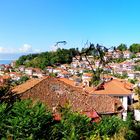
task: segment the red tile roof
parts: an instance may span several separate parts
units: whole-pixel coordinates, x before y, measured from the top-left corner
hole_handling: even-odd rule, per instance
[[[92,77],[94,75],[91,73],[83,73],[83,76]]]
[[[103,88],[105,89],[99,89],[94,91],[94,94],[98,94],[113,95],[131,95],[132,93],[132,84],[129,83],[123,80],[114,79],[108,82],[103,83]]]
[[[29,82],[29,81],[23,84],[16,87],[13,91],[18,93],[19,95],[20,93],[21,98],[24,99],[30,98],[34,100],[40,100],[46,104],[47,104],[49,108],[53,110],[53,111],[58,109],[60,105],[61,106],[65,106],[66,104],[70,104],[73,111],[84,112],[91,112],[90,116],[91,115],[92,117],[92,112],[98,111],[96,112],[101,113],[116,113],[119,111],[120,113],[120,110],[116,110],[116,105],[115,105],[117,102],[117,108],[121,106],[122,106],[121,102],[118,100],[114,98],[107,95],[94,95],[88,94],[80,88],[78,88],[66,83],[67,82],[62,81],[62,79],[57,79],[52,77],[48,77],[36,82]]]

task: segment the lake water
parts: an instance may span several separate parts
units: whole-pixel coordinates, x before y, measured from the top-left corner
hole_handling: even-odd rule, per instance
[[[0,64],[9,64],[14,60],[0,60]]]

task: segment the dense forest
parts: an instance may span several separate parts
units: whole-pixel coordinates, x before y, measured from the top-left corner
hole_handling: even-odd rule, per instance
[[[27,67],[37,67],[43,69],[47,66],[53,66],[59,64],[63,64],[68,63],[68,64],[72,62],[72,57],[73,57],[80,54],[85,54],[82,52],[86,52],[87,55],[91,55],[98,56],[97,52],[98,52],[99,49],[97,48],[101,48],[101,46],[97,44],[96,46],[92,44],[89,46],[92,46],[97,49],[94,49],[89,47],[85,48],[82,48],[80,52],[78,49],[79,48],[61,49],[57,49],[57,51],[44,52],[37,54],[30,54],[21,56],[16,62],[16,66],[18,67],[20,65],[25,65]],[[134,53],[140,52],[140,44],[133,44],[128,47],[124,44],[120,44],[120,45],[116,47],[111,47],[111,49],[113,48],[113,50],[118,50],[122,51],[129,50]],[[102,52],[107,52],[108,50],[108,48],[104,47],[102,47]],[[119,61],[123,61],[122,59]]]

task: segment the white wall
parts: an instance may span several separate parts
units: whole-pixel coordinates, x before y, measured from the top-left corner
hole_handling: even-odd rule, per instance
[[[128,106],[128,97],[127,96],[123,96],[122,103],[125,110],[127,110]]]
[[[124,108],[124,112],[122,113],[123,117],[124,122],[125,121],[127,117],[127,113],[128,105],[128,97],[127,96],[123,96],[122,101],[123,106]]]
[[[136,110],[135,108],[134,113],[135,120],[140,121],[140,110]]]

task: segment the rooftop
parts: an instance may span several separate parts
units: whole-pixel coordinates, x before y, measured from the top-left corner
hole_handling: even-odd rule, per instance
[[[130,95],[132,94],[132,90],[133,86],[132,88],[133,85],[123,80],[115,79],[113,79],[108,82],[106,82],[102,84],[103,88],[99,89],[101,88],[99,88],[94,91],[94,94],[99,94],[114,95]]]
[[[99,113],[115,113],[123,110],[118,110],[119,107],[123,108],[121,102],[117,99],[114,98],[107,95],[98,95],[88,94],[81,88],[74,87],[70,81],[70,80],[65,81],[67,80],[64,78],[59,78],[61,79],[50,77],[48,77],[41,80],[35,79],[30,80],[23,84],[16,87],[13,91],[16,92],[21,95],[21,98],[26,99],[26,98],[30,98],[34,100],[40,100],[46,104],[47,104],[48,107],[54,111],[61,106],[63,106],[67,104],[67,103],[70,104],[73,111],[84,112],[91,112],[96,111]],[[117,103],[117,107],[116,109],[116,105]]]

